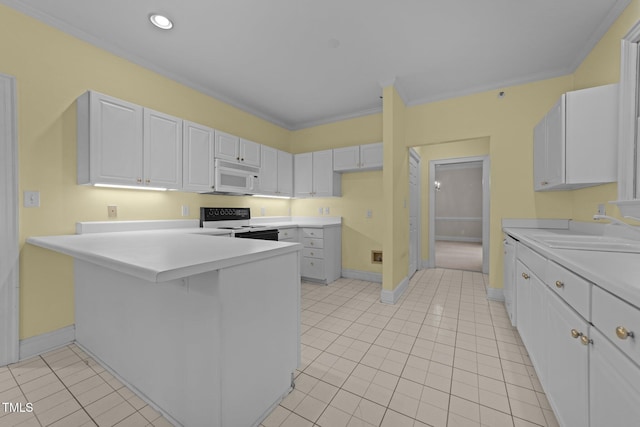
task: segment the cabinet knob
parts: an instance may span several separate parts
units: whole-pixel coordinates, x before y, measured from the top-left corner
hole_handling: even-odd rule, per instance
[[[150,179],[146,179],[145,182],[146,184],[150,184]]]
[[[581,342],[583,345],[587,345],[594,342],[592,341],[594,340],[589,339],[586,335],[582,335],[580,338]]]
[[[309,264],[312,266],[314,266],[314,263],[312,262]]]
[[[619,325],[616,329],[616,334],[618,338],[624,340],[628,338],[629,337],[633,338],[634,337],[634,333],[632,331],[628,331],[625,327]]]
[[[583,335],[578,331],[575,329],[571,329],[571,336],[575,339],[579,338],[579,337]]]
[[[531,277],[526,273],[523,272],[522,275],[523,278],[527,280]]]
[[[240,161],[240,157],[237,157],[236,160],[239,161]]]
[[[314,253],[315,252],[310,252],[310,256],[311,254],[313,257]]]
[[[239,159],[242,161],[244,161],[244,158]]]
[[[136,182],[137,180],[137,183],[142,183],[142,179],[141,178],[137,178]]]
[[[540,184],[543,186],[548,185],[548,182],[546,181],[542,181]]]
[[[563,282],[558,280],[558,281],[555,282],[555,286],[558,288],[562,288],[564,285],[564,283]]]
[[[314,246],[314,242],[312,240],[310,243],[311,246]]]

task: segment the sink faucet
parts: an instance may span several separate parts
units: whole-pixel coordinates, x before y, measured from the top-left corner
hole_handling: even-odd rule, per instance
[[[637,232],[640,232],[640,228],[632,226],[629,224],[614,217],[613,217],[606,215],[601,215],[597,214],[593,216],[593,220],[598,220],[602,219],[609,220],[612,224],[616,224]],[[629,218],[632,219],[637,220],[639,219],[633,217],[625,216],[625,218]]]

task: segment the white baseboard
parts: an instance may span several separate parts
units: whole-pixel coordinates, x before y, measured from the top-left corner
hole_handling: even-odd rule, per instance
[[[346,269],[342,269],[342,273],[341,276],[345,278],[355,279],[360,280],[378,283],[382,283],[382,274],[380,273],[371,272],[356,270]]]
[[[482,237],[474,237],[452,236],[444,236],[436,235],[435,238],[436,241],[447,241],[464,242],[481,243],[482,241]]]
[[[75,341],[75,325],[71,325],[51,332],[20,340],[19,345],[19,360],[23,360],[69,344]]]
[[[487,299],[495,301],[503,301],[505,300],[503,290],[502,288],[497,288],[487,287],[486,289],[487,295]]]
[[[381,292],[381,302],[389,304],[395,304],[399,299],[402,295],[408,286],[409,282],[409,278],[405,277],[396,287],[393,291],[383,289]]]

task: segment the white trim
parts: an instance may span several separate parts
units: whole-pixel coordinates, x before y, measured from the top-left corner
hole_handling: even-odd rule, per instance
[[[409,278],[405,277],[394,289],[393,291],[383,289],[381,292],[381,302],[388,304],[395,304],[406,290],[408,286],[409,282]]]
[[[80,222],[76,222],[76,234],[82,234],[112,232],[136,231],[151,230],[178,229],[183,228],[200,228],[199,220],[195,219],[188,219],[186,220],[143,220],[121,221],[102,221]]]
[[[569,229],[569,219],[515,219],[503,218],[501,222],[502,228],[536,228],[559,229]]]
[[[502,288],[495,288],[488,286],[486,288],[487,296],[488,301],[489,300],[496,301],[505,301],[503,290]]]
[[[420,269],[420,267],[422,256],[422,246],[421,242],[422,230],[422,224],[421,181],[421,157],[417,150],[410,146],[409,151],[409,162],[413,159],[417,164],[417,185],[415,191],[417,195],[417,200],[413,200],[414,196],[409,182],[410,203],[414,201],[417,205],[417,211],[416,215],[417,223],[417,236],[415,252],[416,262],[416,271],[410,272],[410,276]],[[411,237],[409,237],[409,243],[411,246]]]
[[[15,78],[0,73],[0,198],[3,202],[0,208],[0,358],[0,366],[16,362],[19,356],[19,258],[18,167],[17,125],[16,114],[16,85]]]
[[[55,349],[69,344],[75,341],[75,325],[71,325],[51,332],[20,340],[19,360],[23,360]]]
[[[455,236],[436,235],[435,238],[436,241],[447,241],[460,242],[481,243],[483,238],[479,237]]]
[[[382,274],[380,273],[371,272],[358,270],[346,269],[342,269],[341,277],[346,278],[367,281],[377,283],[382,283]]]
[[[430,160],[429,165],[429,183],[435,182],[435,169],[436,165],[445,165],[455,163],[482,162],[482,185],[483,189],[482,226],[482,273],[489,274],[490,240],[490,159],[488,155],[483,156],[478,156]],[[428,219],[429,227],[429,255],[427,265],[431,268],[435,267],[435,242],[436,238],[435,233],[435,191],[431,183],[429,186],[429,215]]]
[[[472,221],[479,222],[477,221],[482,221],[482,217],[436,217],[435,219],[438,221],[465,221],[469,222]]]

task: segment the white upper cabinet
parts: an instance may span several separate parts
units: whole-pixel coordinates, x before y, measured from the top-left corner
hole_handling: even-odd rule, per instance
[[[197,192],[211,192],[214,184],[214,130],[208,127],[187,121],[183,121],[183,190]]]
[[[161,113],[99,93],[90,91],[82,95],[78,100],[78,183],[157,187],[179,189],[182,184],[182,120],[178,118]]]
[[[291,197],[293,196],[293,154],[279,150],[277,151],[278,159],[278,167],[277,180],[278,186],[277,195]]]
[[[257,143],[241,138],[239,144],[239,149],[240,161],[250,165],[259,167],[261,159],[261,145]]]
[[[247,140],[238,137],[221,131],[215,131],[215,157],[221,159],[237,162],[245,163],[250,165],[259,167],[261,158],[260,153],[260,144]]]
[[[144,182],[146,186],[178,189],[182,188],[182,120],[172,116],[145,108],[144,113],[144,125],[143,129],[144,135],[143,156],[144,160],[143,167]]]
[[[333,150],[326,150],[309,153],[297,154],[294,157],[294,188],[296,197],[325,197],[340,196],[341,192],[341,180],[340,175],[333,170]]]
[[[143,149],[143,107],[95,92],[86,92],[77,99],[77,138],[78,184],[95,184],[142,185]]]
[[[535,191],[558,190],[567,190],[597,185],[617,181],[617,165],[618,85],[610,85],[580,90],[566,93],[534,128],[534,187]]]
[[[261,146],[260,188],[259,194],[274,195],[278,196],[291,197],[293,192],[293,155],[267,146]]]
[[[333,150],[333,163],[334,171],[340,172],[344,172],[366,170],[381,169],[383,164],[383,147],[382,143],[373,143],[364,145],[338,148]]]

